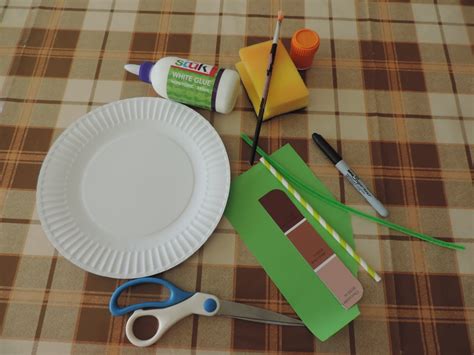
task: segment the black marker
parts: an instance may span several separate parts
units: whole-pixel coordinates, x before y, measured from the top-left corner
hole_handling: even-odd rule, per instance
[[[354,187],[366,200],[375,210],[379,214],[384,217],[387,217],[389,213],[383,205],[370,191],[362,181],[341,157],[329,144],[322,136],[316,133],[313,133],[312,138],[316,144],[331,161],[335,166],[346,178]]]

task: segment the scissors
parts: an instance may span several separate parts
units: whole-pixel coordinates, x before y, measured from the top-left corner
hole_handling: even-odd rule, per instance
[[[184,291],[165,279],[150,277],[146,277],[129,281],[123,284],[116,289],[110,298],[109,309],[113,316],[121,316],[133,312],[126,324],[126,335],[130,342],[135,346],[144,347],[151,345],[158,341],[169,328],[182,319],[193,314],[199,315],[210,316],[220,315],[249,321],[279,325],[298,326],[304,326],[302,321],[271,311],[256,307],[230,301],[220,300],[215,296],[207,293]],[[163,301],[158,301],[135,304],[120,308],[117,303],[119,297],[125,289],[141,284],[157,284],[166,287],[169,291],[169,298]],[[158,322],[158,328],[155,334],[151,338],[143,340],[136,337],[134,333],[133,326],[136,320],[146,316],[151,316],[156,318]]]

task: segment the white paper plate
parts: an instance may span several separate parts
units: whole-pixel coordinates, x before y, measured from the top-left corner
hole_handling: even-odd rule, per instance
[[[105,105],[88,113],[68,128],[55,142],[42,165],[37,188],[37,208],[41,223],[48,238],[59,252],[74,264],[94,274],[117,278],[135,278],[162,272],[180,263],[193,254],[210,236],[222,216],[228,196],[230,184],[230,171],[228,158],[223,143],[215,130],[201,115],[186,106],[159,98],[134,98]]]

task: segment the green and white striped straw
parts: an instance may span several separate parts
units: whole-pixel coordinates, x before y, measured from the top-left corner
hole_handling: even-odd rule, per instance
[[[287,191],[293,195],[293,196],[318,222],[344,249],[377,283],[382,279],[352,248],[323,218],[319,213],[315,211],[309,203],[304,199],[301,196],[295,189],[265,158],[261,157],[260,160],[263,164],[280,183],[284,186]]]

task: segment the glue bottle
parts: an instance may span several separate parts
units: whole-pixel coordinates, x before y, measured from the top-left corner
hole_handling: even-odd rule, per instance
[[[123,67],[129,72],[138,75],[141,80],[151,84],[156,92],[161,96],[178,102],[226,114],[231,112],[235,105],[239,90],[239,76],[236,71],[228,69],[219,68],[214,66],[176,57],[163,57],[155,63],[149,62],[145,62],[140,65],[131,64],[127,64]]]

